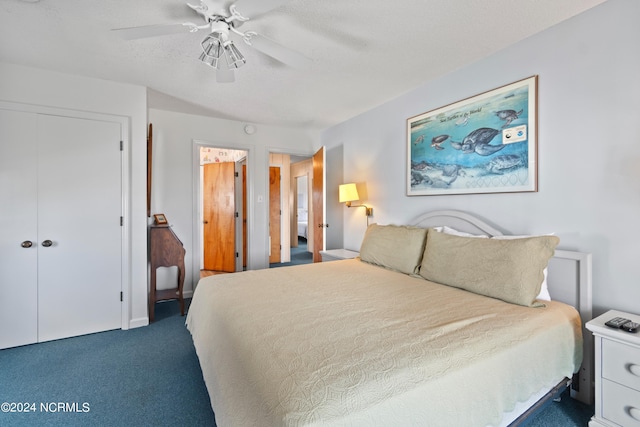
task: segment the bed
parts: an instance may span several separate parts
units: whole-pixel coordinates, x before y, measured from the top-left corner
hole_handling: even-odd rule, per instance
[[[298,229],[297,235],[306,239],[308,238],[308,213],[307,209],[299,208],[297,216],[297,231]]]
[[[410,226],[369,226],[358,259],[214,276],[199,281],[187,318],[218,426],[386,426],[393,425],[452,426],[516,425],[570,385],[574,398],[591,401],[591,366],[589,334],[583,334],[583,324],[591,318],[590,254],[556,249],[557,238],[550,236],[507,238],[491,224],[464,212],[440,211],[419,216]],[[538,282],[537,286],[504,287],[503,275],[513,275],[513,266],[522,283]],[[552,301],[539,299],[543,283],[547,284]]]

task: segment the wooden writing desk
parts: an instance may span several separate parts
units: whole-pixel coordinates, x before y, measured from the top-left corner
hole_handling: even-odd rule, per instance
[[[149,310],[149,321],[154,322],[154,311],[155,303],[159,301],[177,299],[180,305],[181,315],[184,315],[184,309],[183,288],[185,276],[185,268],[184,259],[186,251],[181,242],[170,227],[167,225],[153,225],[150,229],[150,268],[151,266],[150,281]],[[178,270],[178,279],[177,288],[160,290],[156,290],[156,271],[158,267],[170,267],[177,266]]]

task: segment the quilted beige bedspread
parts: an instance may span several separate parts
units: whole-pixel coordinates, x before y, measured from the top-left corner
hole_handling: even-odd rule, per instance
[[[541,308],[522,307],[363,263],[355,259],[300,266],[213,276],[199,281],[187,318],[218,426],[481,426],[499,423],[503,413],[544,387],[550,387],[578,370],[582,359],[582,340],[580,320],[575,308],[552,301]]]

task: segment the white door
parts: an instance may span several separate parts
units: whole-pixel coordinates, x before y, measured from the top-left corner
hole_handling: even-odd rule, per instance
[[[121,153],[120,149],[121,127],[120,123],[0,110],[0,296],[0,349],[121,327],[122,226]]]
[[[112,329],[121,328],[121,271],[122,229],[120,222],[122,211],[120,124],[116,123],[65,117],[38,115],[38,252],[38,327],[39,341],[44,341]],[[51,247],[42,246],[48,240],[52,242]]]
[[[37,147],[35,143],[37,135],[36,130],[37,115],[33,114],[4,110],[0,110],[0,348],[7,348],[37,342],[37,256],[38,252],[37,219],[37,176],[36,169]]]

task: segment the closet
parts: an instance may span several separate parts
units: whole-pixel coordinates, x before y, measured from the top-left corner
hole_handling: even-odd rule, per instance
[[[123,214],[122,161],[122,122],[90,114],[69,115],[0,109],[0,349],[118,328],[122,326],[122,266],[123,234],[121,222]]]

